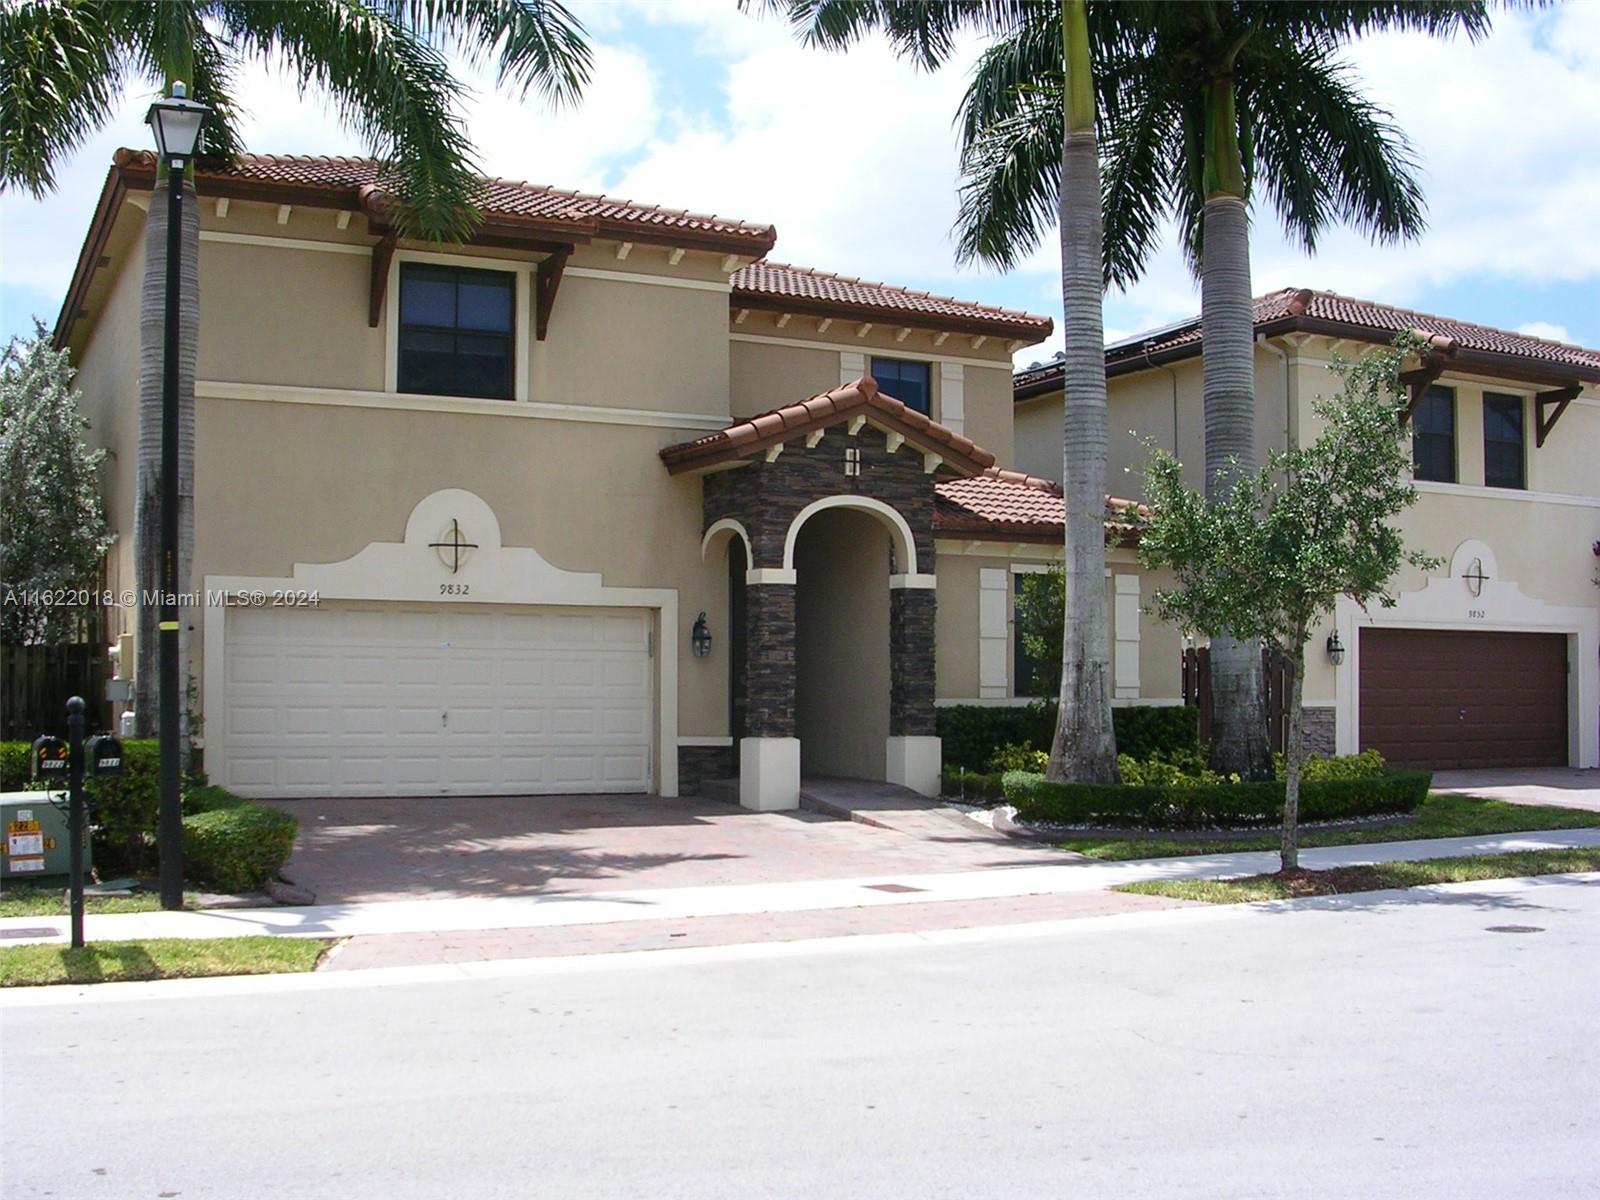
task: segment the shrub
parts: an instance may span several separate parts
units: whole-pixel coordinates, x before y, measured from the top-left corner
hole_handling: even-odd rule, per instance
[[[1055,824],[1164,829],[1197,829],[1221,826],[1270,825],[1280,823],[1285,790],[1282,781],[1203,783],[1181,783],[1164,786],[1048,783],[1038,774],[1015,772],[1005,774],[1002,785],[1006,802],[1015,805],[1022,819]],[[1427,797],[1432,773],[1425,771],[1388,771],[1375,777],[1308,780],[1301,785],[1300,818],[1306,822],[1413,813]]]
[[[1113,719],[1118,751],[1135,759],[1170,758],[1183,752],[1199,752],[1201,747],[1198,731],[1198,706],[1181,705],[1121,707],[1113,709]]]
[[[24,741],[0,741],[0,791],[24,791],[31,783],[31,743]]]
[[[158,866],[155,838],[159,808],[159,742],[154,739],[131,739],[124,741],[123,773],[115,778],[87,780],[85,790],[91,819],[94,862],[102,874],[152,874]]]
[[[299,823],[287,813],[257,805],[214,787],[197,788],[188,803],[197,809],[183,819],[183,850],[186,879],[232,893],[256,892],[277,875],[291,854]]]
[[[941,774],[941,794],[948,798],[974,803],[991,804],[1003,799],[1002,780],[1003,776],[999,773],[985,773],[965,771],[959,768],[945,768]]]
[[[1008,744],[1001,747],[993,754],[988,765],[989,771],[995,774],[1003,774],[1009,771],[1022,771],[1044,773],[1048,764],[1048,751],[1015,744]]]
[[[1302,766],[1302,780],[1360,779],[1381,775],[1387,766],[1380,752],[1375,749],[1369,749],[1355,755],[1327,757],[1314,753],[1307,757]],[[1285,761],[1283,755],[1274,755],[1275,777],[1280,780],[1285,778]]]
[[[1187,784],[1218,784],[1226,781],[1223,776],[1211,770],[1201,752],[1197,749],[1175,753],[1169,757],[1155,757],[1145,761],[1140,761],[1128,755],[1118,754],[1119,775],[1123,785],[1168,786]]]
[[[1021,706],[955,705],[938,708],[938,732],[943,742],[944,764],[974,772],[986,769],[1000,749],[1010,744],[1048,753],[1054,732],[1056,710],[1053,702],[1037,701]],[[1148,706],[1114,707],[1113,722],[1119,751],[1139,760],[1157,757],[1170,757],[1186,751],[1198,751],[1198,709],[1189,705]]]

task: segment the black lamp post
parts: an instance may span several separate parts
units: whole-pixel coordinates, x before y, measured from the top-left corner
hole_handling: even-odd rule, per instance
[[[177,566],[179,547],[179,304],[181,283],[183,182],[186,168],[196,149],[209,108],[186,98],[185,84],[174,81],[171,96],[152,103],[145,120],[154,133],[159,159],[166,166],[168,186],[160,496],[159,717],[160,762],[158,839],[161,907],[180,910],[183,902],[180,777],[179,584]]]

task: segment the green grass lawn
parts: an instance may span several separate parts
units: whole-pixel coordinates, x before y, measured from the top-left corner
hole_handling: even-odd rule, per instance
[[[78,951],[59,944],[0,947],[0,987],[28,986],[229,975],[310,972],[330,944],[329,940],[286,937],[252,936],[209,939],[163,939],[92,943]]]
[[[1556,807],[1529,806],[1451,794],[1432,794],[1418,809],[1416,821],[1363,829],[1303,830],[1300,843],[1304,848],[1559,829],[1600,827],[1600,813]],[[1179,840],[1157,833],[1141,838],[1077,838],[1061,842],[1062,847],[1105,861],[1278,849],[1281,840],[1276,830],[1269,830],[1254,838]]]
[[[0,918],[13,917],[64,916],[69,914],[65,886],[41,887],[34,885],[7,885],[0,893]],[[148,891],[138,891],[128,895],[107,895],[85,894],[85,912],[92,914],[112,914],[154,912],[161,909],[159,894]],[[197,893],[185,892],[184,907],[193,907],[197,900]]]
[[[1260,875],[1228,880],[1185,880],[1151,881],[1122,885],[1111,890],[1219,904],[1288,899],[1446,883],[1600,870],[1600,847],[1565,850],[1522,851],[1502,854],[1468,856],[1422,861],[1400,861],[1361,866]]]

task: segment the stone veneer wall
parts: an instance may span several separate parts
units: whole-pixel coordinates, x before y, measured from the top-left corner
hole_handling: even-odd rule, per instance
[[[791,584],[754,584],[746,586],[745,689],[743,700],[743,735],[750,737],[786,738],[795,736],[795,586]]]
[[[890,735],[895,736],[935,736],[937,732],[935,705],[935,649],[934,626],[936,599],[933,589],[896,588],[891,591],[890,632]]]
[[[1331,707],[1305,707],[1303,714],[1303,734],[1306,754],[1315,753],[1331,758],[1336,752],[1335,729],[1335,709]]]
[[[680,796],[701,795],[701,785],[708,780],[730,779],[735,777],[733,748],[713,746],[679,746],[678,751]]]
[[[890,454],[882,431],[866,425],[853,437],[842,424],[828,429],[816,447],[807,449],[801,439],[787,444],[774,463],[758,459],[748,465],[707,475],[704,479],[704,526],[729,516],[742,522],[751,539],[756,568],[782,568],[785,539],[794,517],[810,502],[832,495],[861,495],[880,500],[897,510],[911,528],[918,558],[917,570],[926,573],[933,570],[933,541],[934,477],[924,471],[922,453],[907,445]],[[844,474],[846,449],[861,450],[861,473],[857,477]],[[911,564],[895,563],[895,572],[910,572]]]

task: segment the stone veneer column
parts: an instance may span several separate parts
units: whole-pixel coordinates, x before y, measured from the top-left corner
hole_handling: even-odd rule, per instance
[[[935,594],[930,577],[898,577],[890,581],[890,733],[886,747],[886,779],[928,796],[939,795],[942,754],[935,713]]]
[[[760,812],[799,808],[800,746],[795,723],[795,582],[757,582],[751,578],[746,585],[746,613],[744,709],[744,734],[740,742],[740,805]]]

